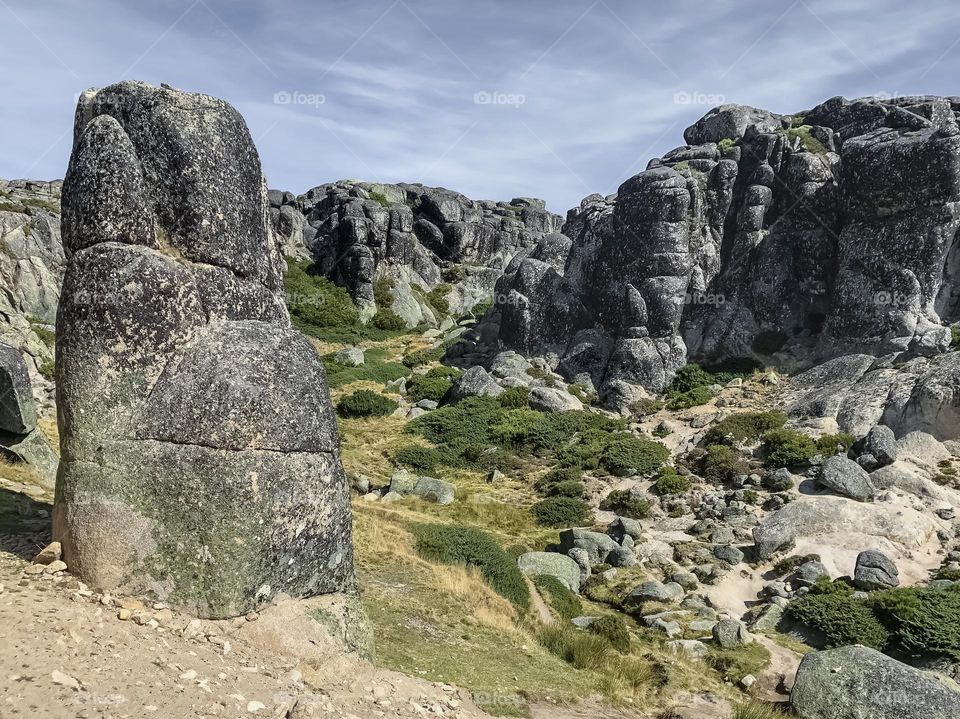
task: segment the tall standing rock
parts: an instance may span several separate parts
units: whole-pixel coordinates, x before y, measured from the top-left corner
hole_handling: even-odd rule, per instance
[[[291,329],[282,298],[282,258],[269,221],[269,206],[259,158],[242,117],[221,99],[128,81],[82,95],[77,109],[74,147],[63,191],[63,237],[69,256],[57,324],[57,383],[61,453],[54,514],[54,534],[72,571],[97,589],[148,593],[204,617],[230,617],[246,612],[280,593],[300,597],[354,589],[349,493],[341,465],[337,432],[321,362],[309,341]]]

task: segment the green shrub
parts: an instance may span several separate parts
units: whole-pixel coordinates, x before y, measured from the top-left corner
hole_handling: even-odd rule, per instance
[[[771,467],[787,467],[806,464],[817,454],[818,450],[816,443],[808,436],[797,430],[784,428],[770,431],[763,435],[763,450],[766,464]]]
[[[426,559],[447,564],[455,564],[478,567],[486,580],[495,591],[503,596],[519,609],[525,611],[531,606],[528,586],[514,559],[508,554],[486,533],[476,528],[454,525],[424,524],[414,526],[412,530],[416,541],[416,552]]]
[[[619,433],[609,438],[600,457],[600,466],[610,473],[616,476],[628,476],[632,474],[648,474],[658,469],[669,457],[669,451],[662,443],[639,438],[633,435]]]
[[[669,400],[666,406],[669,410],[677,411],[708,403],[714,397],[714,393],[707,387],[697,387],[689,391],[675,396]]]
[[[703,387],[714,383],[714,376],[702,368],[699,364],[692,363],[684,366],[677,370],[668,388],[668,392],[678,394],[682,394],[690,391],[696,388]]]
[[[378,393],[366,389],[362,389],[342,398],[337,406],[337,412],[341,417],[355,418],[375,416],[385,416],[390,414],[398,408],[398,403]]]
[[[710,647],[706,659],[707,664],[720,673],[725,680],[735,683],[747,675],[759,676],[770,663],[771,655],[768,649],[757,641],[746,645],[726,649],[716,646]]]
[[[772,704],[755,699],[751,699],[746,702],[740,703],[734,707],[734,712],[731,719],[784,719],[785,714]]]
[[[400,448],[394,452],[393,459],[398,464],[404,465],[412,469],[427,473],[433,472],[441,465],[446,464],[447,460],[446,454],[438,448],[415,445],[409,445]]]
[[[844,454],[849,451],[856,440],[854,436],[848,433],[841,432],[836,434],[826,434],[819,437],[816,441],[817,452],[825,456],[831,456],[839,453]],[[842,446],[842,450],[837,449]]]
[[[791,556],[780,560],[776,562],[772,570],[775,576],[782,577],[793,572],[802,565],[811,561],[820,561],[822,557],[818,554],[812,553],[811,554]]]
[[[400,316],[390,309],[379,309],[375,314],[371,320],[371,325],[375,328],[381,330],[394,331],[406,329],[406,324]]]
[[[865,602],[854,597],[851,592],[837,591],[828,591],[824,593],[811,592],[790,602],[788,612],[795,619],[811,628],[823,633],[827,647],[836,647],[854,644],[860,644],[877,649],[883,649],[888,639],[888,633]]]
[[[470,313],[473,317],[479,318],[483,316],[494,304],[492,299],[487,299],[479,302],[471,308]]]
[[[498,420],[502,410],[496,399],[487,397],[470,397],[454,405],[437,409],[414,420],[407,425],[407,430],[419,434],[435,444],[443,446],[450,450],[452,458],[459,458],[462,464],[468,466],[478,459],[485,450],[494,443],[493,427]]]
[[[529,389],[525,387],[520,386],[507,388],[498,398],[500,404],[503,408],[510,409],[519,409],[528,408],[529,404]]]
[[[583,499],[585,494],[586,487],[580,480],[569,480],[547,485],[544,492],[546,496],[551,497],[555,496],[562,497],[569,497],[579,499]]]
[[[582,471],[575,468],[556,468],[537,480],[534,487],[539,491],[546,494],[550,492],[550,487],[554,485],[569,482],[581,484],[582,480]]]
[[[751,412],[734,414],[714,424],[707,432],[702,443],[704,446],[716,444],[736,444],[759,439],[767,432],[783,427],[787,419],[784,413],[777,411]]]
[[[460,371],[443,366],[433,368],[425,374],[414,374],[408,380],[406,385],[408,399],[415,403],[421,400],[426,399],[439,402],[453,385],[452,377],[457,375]]]
[[[584,384],[574,383],[567,386],[567,391],[585,405],[589,405],[593,403],[597,397],[595,392]]]
[[[55,365],[54,360],[46,360],[39,365],[38,370],[41,375],[46,379],[50,381],[55,381]]]
[[[730,482],[736,476],[748,473],[749,466],[737,451],[732,447],[720,444],[712,444],[707,446],[704,454],[699,461],[700,475],[711,482],[720,483]]]
[[[445,353],[445,348],[441,346],[442,347],[430,348],[416,351],[403,356],[402,363],[411,369],[420,366],[429,364],[440,361]]]
[[[378,203],[381,207],[388,208],[391,204],[385,194],[381,192],[377,191],[371,191],[367,194],[369,194],[370,199]]]
[[[688,478],[677,473],[676,469],[672,467],[662,467],[654,484],[655,491],[661,496],[683,494],[687,492],[690,488],[691,484]]]
[[[541,645],[551,653],[578,669],[600,670],[606,665],[611,656],[611,647],[608,641],[603,637],[569,627],[568,626],[542,626],[537,632],[537,638]]]
[[[786,135],[789,141],[793,141],[799,139],[802,146],[809,152],[820,155],[825,155],[828,149],[816,138],[811,134],[811,126],[807,125],[803,125],[799,127],[792,127],[786,130]]]
[[[583,526],[592,520],[592,511],[589,505],[579,499],[563,496],[553,496],[544,499],[534,504],[531,510],[536,522],[543,526],[557,528]]]
[[[614,490],[604,498],[600,505],[600,509],[604,511],[611,511],[620,516],[635,519],[643,519],[650,516],[651,505],[649,501],[634,494],[629,490]]]
[[[623,654],[629,653],[630,649],[630,634],[626,624],[621,617],[613,615],[605,615],[594,620],[586,629],[590,632],[606,639],[614,649]]]
[[[718,150],[723,153],[731,149],[736,146],[736,141],[730,138],[724,138],[719,141],[718,146]]]
[[[952,657],[960,661],[960,585],[952,585],[941,590],[925,587],[905,587],[871,593],[866,601],[878,618],[890,632],[895,643],[904,651],[911,654],[929,654]]]
[[[48,329],[44,326],[40,324],[31,324],[31,328],[36,335],[46,346],[52,348],[55,344],[55,338],[56,340],[55,332]]]
[[[642,398],[635,401],[628,406],[628,410],[634,415],[641,417],[645,417],[656,413],[664,408],[665,403],[661,400],[650,398]]]
[[[960,325],[954,325],[950,327],[951,333],[951,348],[956,349],[960,348]]]
[[[370,381],[384,384],[409,375],[409,369],[401,363],[387,360],[387,353],[384,349],[375,348],[365,351],[365,363],[357,367],[339,364],[334,358],[334,353],[322,357],[326,369],[328,386],[332,388],[342,387],[357,381]]]
[[[348,292],[343,288],[336,285],[327,278],[310,274],[311,266],[309,262],[287,258],[287,271],[284,277],[285,300],[292,319],[295,325],[311,328],[345,328],[359,325],[359,314]]]
[[[557,578],[550,575],[537,575],[532,578],[533,583],[551,608],[564,620],[572,619],[583,614],[583,608],[579,597]]]
[[[445,315],[449,313],[449,302],[447,297],[452,288],[449,284],[441,284],[426,294],[426,299],[430,306],[441,315]]]
[[[382,277],[374,280],[373,285],[373,290],[374,300],[378,308],[389,308],[393,302],[394,279],[386,277]]]
[[[674,432],[669,427],[662,423],[652,431],[653,435],[658,438],[664,438],[671,435]]]

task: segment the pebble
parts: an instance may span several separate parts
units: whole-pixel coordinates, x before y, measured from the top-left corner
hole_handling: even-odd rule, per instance
[[[32,559],[34,564],[47,565],[60,560],[62,556],[62,550],[60,542],[51,542]]]
[[[32,564],[24,569],[24,574],[29,575],[38,575],[44,572],[45,566],[37,564]]]
[[[250,713],[255,713],[262,710],[266,709],[266,705],[258,701],[250,701],[247,705],[247,711]]]
[[[76,679],[58,670],[54,670],[51,674],[51,678],[54,683],[61,686],[65,686],[72,689],[79,689],[80,685]]]
[[[194,680],[198,675],[197,670],[188,670],[180,675],[179,677],[181,680],[190,681]]]
[[[42,571],[46,574],[54,574],[65,571],[67,567],[66,563],[61,560],[55,560],[46,565]]]
[[[132,614],[130,609],[125,608],[120,608],[118,611],[117,618],[122,621],[126,621],[130,619]]]

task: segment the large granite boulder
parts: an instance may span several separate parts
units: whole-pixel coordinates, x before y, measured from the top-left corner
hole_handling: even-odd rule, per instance
[[[867,591],[881,589],[889,589],[899,585],[899,572],[896,566],[885,554],[875,550],[865,550],[858,555],[856,562],[854,577],[854,585],[859,589]]]
[[[54,511],[54,531],[71,571],[97,590],[147,594],[201,616],[216,618],[242,615],[282,593],[297,597],[354,589],[349,492],[340,461],[337,430],[320,359],[308,340],[291,329],[281,295],[282,257],[269,222],[267,194],[256,149],[241,115],[220,99],[131,81],[82,94],[76,113],[74,148],[63,189],[63,236],[70,255],[57,320],[57,394],[62,455]]]
[[[857,463],[842,455],[835,455],[826,460],[821,467],[818,479],[820,485],[838,494],[859,501],[867,501],[873,499],[876,493],[876,489],[871,481],[868,473]]]
[[[801,719],[956,719],[960,712],[960,688],[950,681],[911,667],[872,649],[857,644],[826,651],[811,652],[805,655],[799,666],[790,699],[791,706]]]
[[[521,555],[518,559],[518,566],[525,575],[532,576],[538,576],[545,575],[554,577],[560,581],[572,591],[576,593],[580,593],[581,577],[581,569],[575,560],[565,555],[553,552],[528,552]]]

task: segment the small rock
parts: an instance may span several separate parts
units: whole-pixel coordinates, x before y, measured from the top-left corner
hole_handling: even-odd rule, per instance
[[[46,574],[54,574],[65,571],[67,567],[66,563],[61,560],[56,560],[44,566],[43,572]]]
[[[267,708],[264,704],[258,701],[250,701],[247,705],[247,713],[255,713],[263,710]]]
[[[28,565],[24,570],[24,574],[29,575],[38,575],[44,572],[45,566],[38,564]]]
[[[51,542],[33,558],[33,564],[48,565],[55,561],[60,560],[62,555],[62,550],[60,542]]]
[[[743,689],[748,690],[755,684],[757,680],[753,675],[748,674],[740,679],[740,684]]]
[[[749,643],[751,639],[744,624],[738,620],[732,619],[722,619],[714,627],[712,633],[714,639],[722,648],[731,648],[743,645]]]
[[[124,608],[120,608],[117,614],[117,618],[122,621],[126,621],[130,619],[132,614],[131,610]]]
[[[79,689],[80,685],[79,681],[73,677],[58,670],[53,670],[51,674],[51,678],[54,684],[67,687],[75,690]]]

